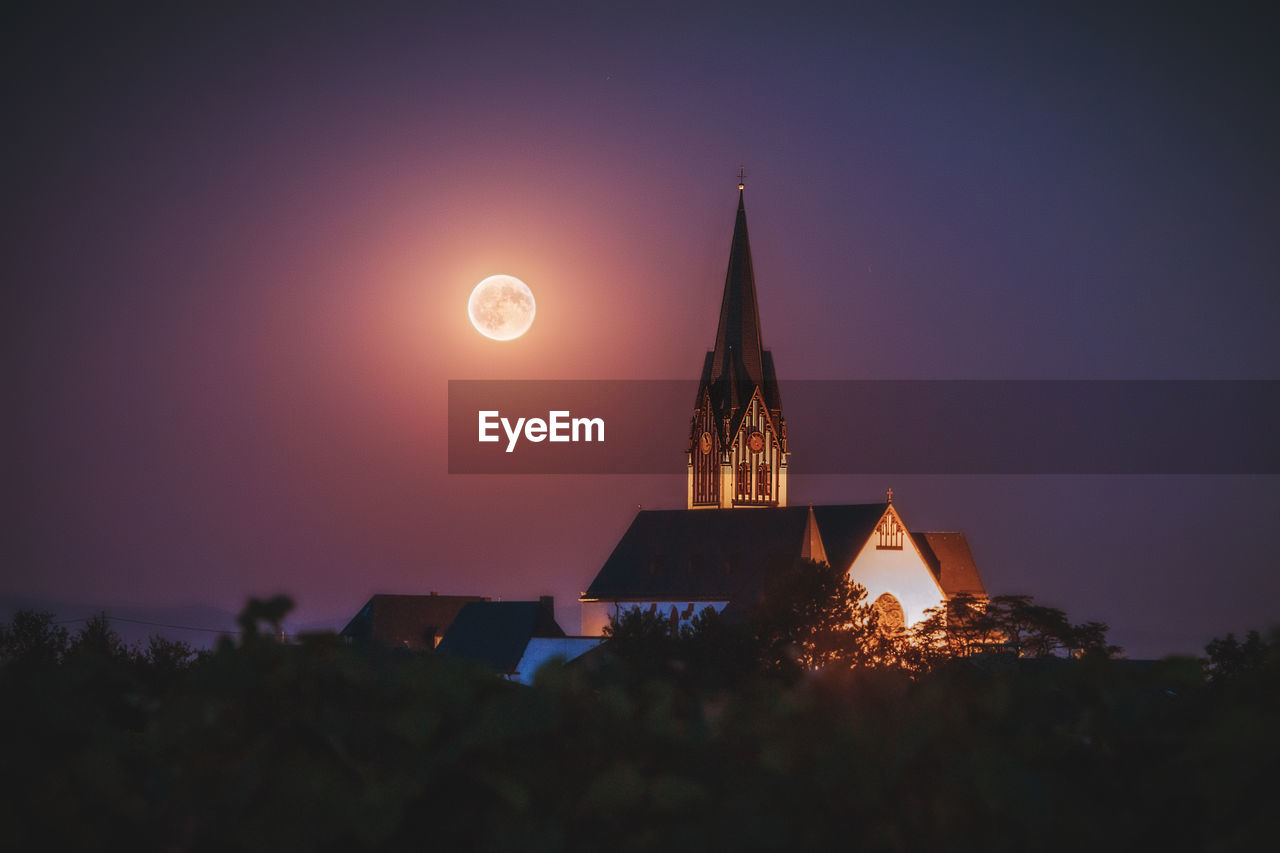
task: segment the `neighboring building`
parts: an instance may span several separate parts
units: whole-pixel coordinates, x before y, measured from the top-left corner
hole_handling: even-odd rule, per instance
[[[687,501],[685,510],[641,511],[581,598],[583,635],[599,635],[616,613],[629,608],[647,609],[684,622],[708,606],[719,611],[745,609],[758,601],[769,572],[803,557],[845,568],[863,586],[886,624],[910,625],[957,593],[986,595],[967,541],[962,533],[910,533],[889,492],[884,503],[788,508],[788,449],[786,425],[772,355],[763,345],[741,182],[739,201],[714,347],[706,356],[693,409],[687,451]]]
[[[431,595],[397,595],[379,594],[372,597],[340,633],[353,644],[375,644],[390,648],[403,648],[413,650],[430,650],[437,646],[465,604],[489,601],[486,597],[476,596]]]
[[[434,650],[444,656],[478,661],[510,679],[530,684],[538,668],[554,659],[572,660],[600,644],[601,637],[568,637],[554,618],[554,598],[546,595],[538,601],[491,601],[488,597],[431,595],[374,595],[340,633],[350,643],[416,651]]]
[[[505,602],[483,601],[468,603],[461,610],[437,648],[438,653],[444,656],[475,661],[513,680],[529,683],[540,666],[557,657],[567,661],[575,658],[599,644],[599,637],[568,637],[554,619],[554,600],[548,595],[535,602]]]

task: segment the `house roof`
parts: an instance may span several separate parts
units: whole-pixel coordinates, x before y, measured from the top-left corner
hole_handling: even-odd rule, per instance
[[[487,600],[479,596],[421,595],[397,595],[379,594],[373,596],[340,633],[356,642],[373,642],[390,647],[417,649],[432,649],[436,640],[447,632],[457,615],[466,604]]]
[[[874,532],[877,524],[890,505],[885,502],[867,504],[814,506],[813,510],[831,565],[849,566]]]
[[[934,552],[927,539],[925,533],[921,532],[911,532],[912,538],[922,557],[930,569],[936,579],[940,579],[941,573],[941,565],[938,557]]]
[[[528,642],[521,658],[515,668],[514,680],[527,684],[532,684],[537,671],[544,665],[557,658],[566,663],[573,661],[597,647],[604,641],[604,637],[532,637]]]
[[[939,584],[948,598],[961,593],[982,596],[987,595],[965,534],[958,531],[928,531],[924,532],[912,532],[912,537],[937,577]]]
[[[629,599],[756,600],[771,569],[784,568],[799,557],[805,542],[809,506],[776,508],[640,511],[582,598],[586,599]],[[849,565],[871,535],[887,503],[811,507],[829,560],[835,565]]]
[[[531,639],[535,637],[564,637],[565,633],[556,622],[550,609],[544,602],[503,602],[482,601],[465,604],[437,648],[441,655],[478,661],[499,672],[510,673],[515,671]]]

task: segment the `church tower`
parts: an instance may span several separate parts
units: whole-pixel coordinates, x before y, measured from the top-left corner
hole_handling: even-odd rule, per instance
[[[787,506],[787,451],[785,422],[771,353],[763,347],[743,196],[744,185],[740,174],[738,206],[714,349],[706,354],[692,417],[688,450],[688,509]]]

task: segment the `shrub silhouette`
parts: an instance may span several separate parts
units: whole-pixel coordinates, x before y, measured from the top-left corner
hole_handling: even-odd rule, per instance
[[[690,677],[571,666],[543,670],[530,689],[435,655],[364,653],[327,634],[281,644],[261,630],[225,643],[160,680],[147,676],[166,656],[6,658],[0,666],[0,729],[10,792],[0,800],[0,848],[8,850],[122,847],[137,850],[566,850],[809,849],[821,846],[878,849],[1263,849],[1279,828],[1270,805],[1280,710],[1280,676],[1270,642],[1260,664],[1209,682],[1198,659],[1140,663],[1107,659],[979,655],[940,662],[930,671],[828,667],[794,683],[759,673],[711,691]]]

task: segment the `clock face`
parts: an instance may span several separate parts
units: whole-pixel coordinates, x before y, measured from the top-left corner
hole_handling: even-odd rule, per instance
[[[712,446],[712,439],[709,432],[704,431],[701,435],[699,442],[701,452],[705,455],[710,453]]]
[[[764,436],[759,432],[752,432],[748,439],[748,448],[754,453],[758,453],[764,448]]]

